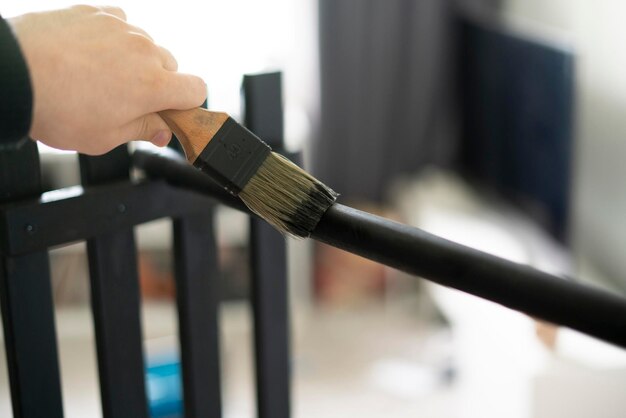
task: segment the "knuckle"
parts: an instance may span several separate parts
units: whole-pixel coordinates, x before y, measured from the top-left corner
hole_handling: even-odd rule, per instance
[[[133,87],[129,95],[130,103],[132,103],[134,109],[145,109],[153,106],[155,101],[166,84],[159,72],[152,69],[143,69],[136,72],[132,82]]]
[[[178,69],[178,63],[176,59],[171,52],[167,49],[163,47],[159,47],[160,50],[164,60],[165,60],[168,68],[176,72]]]
[[[85,4],[77,4],[79,5],[75,5],[70,8],[71,9],[77,12],[84,13],[94,13],[99,11],[100,9],[94,6]]]
[[[128,33],[128,41],[131,46],[135,51],[140,53],[149,55],[157,53],[157,48],[153,41],[142,35],[137,33]]]
[[[93,17],[95,23],[104,27],[108,30],[114,29],[115,30],[120,30],[117,28],[121,28],[126,24],[122,20],[112,15],[98,10]]]
[[[161,73],[155,70],[148,79],[147,85],[151,90],[151,92],[158,92],[163,91],[166,87],[166,81],[165,76]]]
[[[122,8],[114,6],[110,6],[106,9],[108,9],[108,11],[114,12],[114,14],[121,17],[121,19],[126,20],[127,18],[127,16],[125,12]]]
[[[136,130],[134,137],[131,139],[136,140],[141,140],[146,139],[147,136],[150,128],[146,117],[143,117],[137,127],[137,132]]]
[[[207,88],[205,83],[201,78],[197,77],[194,86],[194,91],[196,95],[195,98],[198,105],[202,104],[205,100],[207,96]]]

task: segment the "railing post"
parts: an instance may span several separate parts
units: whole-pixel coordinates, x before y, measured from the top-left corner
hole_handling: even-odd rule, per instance
[[[103,414],[104,418],[120,418],[125,417],[148,418],[148,409],[145,385],[145,369],[142,346],[142,336],[140,320],[140,299],[135,241],[132,228],[107,233],[87,241],[91,288],[91,298],[95,332]],[[116,181],[128,180],[129,176],[130,161],[126,145],[123,145],[100,157],[80,156],[81,179],[84,186],[96,185]],[[129,203],[121,200],[117,204],[118,216],[124,216]]]
[[[174,220],[174,257],[177,301],[183,384],[184,416],[187,418],[222,417],[221,398],[218,312],[219,308],[219,273],[213,225],[213,209],[207,207],[206,212],[190,215]]]
[[[290,376],[289,324],[286,241],[284,237],[262,220],[251,218],[250,250],[252,269],[252,280],[251,293],[253,312],[256,370],[257,408],[259,418],[288,418],[290,414]],[[281,73],[270,73],[244,77],[243,90],[245,101],[245,124],[277,151],[281,151],[283,144],[283,124],[281,78]]]
[[[20,256],[10,257],[3,255],[0,270],[0,293],[5,344],[14,418],[31,418],[42,417],[61,418],[63,414],[52,294],[49,271],[48,253],[44,250]],[[41,193],[39,159],[37,145],[30,141],[18,150],[8,150],[0,152],[0,200],[4,202],[35,196]],[[34,234],[41,233],[35,224],[26,223],[20,226],[25,234]]]

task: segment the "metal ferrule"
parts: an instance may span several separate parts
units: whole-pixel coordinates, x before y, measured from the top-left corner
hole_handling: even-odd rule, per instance
[[[263,163],[272,150],[268,145],[247,129],[229,117],[218,131],[195,161],[194,166],[204,171],[216,181],[230,193],[236,196],[241,191]]]

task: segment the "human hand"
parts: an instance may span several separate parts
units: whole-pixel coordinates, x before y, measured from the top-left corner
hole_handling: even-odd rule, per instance
[[[146,140],[160,146],[166,145],[171,138],[171,131],[156,112],[167,109],[187,109],[201,105],[206,97],[206,84],[198,77],[177,72],[177,62],[169,51],[156,45],[145,31],[127,23],[125,14],[121,9],[112,7],[75,6],[67,9],[23,15],[9,20],[28,64],[33,92],[34,105],[30,136],[52,147],[73,150],[87,154],[102,154],[129,140]]]

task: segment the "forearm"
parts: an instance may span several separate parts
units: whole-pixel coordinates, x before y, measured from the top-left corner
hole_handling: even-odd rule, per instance
[[[31,123],[33,98],[28,69],[18,43],[8,23],[0,15],[0,149],[15,147],[27,138]]]

